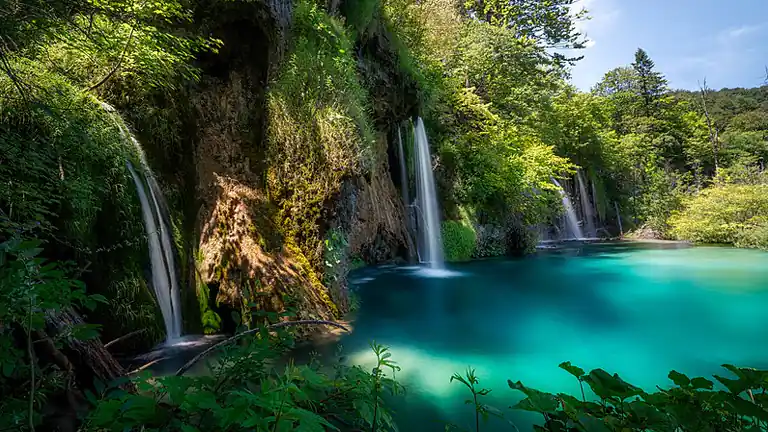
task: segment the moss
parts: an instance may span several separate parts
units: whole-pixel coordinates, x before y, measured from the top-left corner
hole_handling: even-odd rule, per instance
[[[323,285],[318,278],[316,273],[310,263],[299,248],[296,246],[291,244],[287,244],[286,247],[293,255],[293,257],[299,265],[298,269],[301,275],[308,280],[314,291],[318,293],[321,299],[329,308],[335,317],[340,318],[341,316],[338,306],[334,303],[329,294],[327,289]]]
[[[467,261],[473,256],[476,246],[477,236],[472,226],[461,221],[453,221],[449,220],[442,223],[441,231],[445,253],[446,260],[451,261]]]

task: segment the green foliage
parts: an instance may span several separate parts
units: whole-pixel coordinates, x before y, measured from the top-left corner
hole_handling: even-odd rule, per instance
[[[270,198],[279,204],[281,229],[286,238],[295,243],[308,259],[314,271],[322,271],[322,245],[319,222],[324,203],[339,190],[343,176],[364,172],[372,168],[374,133],[368,117],[368,97],[358,78],[352,42],[344,26],[312,2],[300,1],[295,5],[293,29],[294,41],[282,68],[267,97],[268,113],[267,137],[269,169],[267,181]]]
[[[473,258],[481,258],[501,256],[505,255],[507,251],[506,238],[506,234],[503,228],[495,225],[478,225],[475,227],[477,238]]]
[[[475,416],[475,428],[476,432],[480,432],[480,418],[482,417],[486,422],[490,414],[499,415],[498,410],[495,409],[487,405],[480,403],[479,398],[489,394],[491,390],[485,389],[479,389],[476,387],[479,383],[474,369],[468,368],[464,376],[456,373],[450,378],[450,382],[456,381],[464,385],[471,392],[473,399],[469,400],[465,400],[465,404],[471,404],[474,406]]]
[[[523,39],[532,39],[548,47],[580,49],[585,47],[585,38],[577,31],[576,21],[586,18],[586,11],[582,9],[574,14],[572,9],[577,2],[573,0],[535,1],[521,0],[516,1],[500,0],[463,0],[463,9],[467,15],[475,19],[497,26],[513,30],[515,37]]]
[[[96,406],[87,419],[84,430],[121,431],[140,427],[146,430],[181,431],[255,431],[297,430],[314,431],[360,429],[376,431],[396,430],[390,412],[381,399],[383,394],[398,394],[403,390],[386,371],[400,370],[386,348],[374,343],[371,347],[377,358],[377,365],[370,373],[357,366],[351,367],[340,364],[323,367],[314,359],[307,365],[298,366],[290,362],[284,366],[275,366],[284,349],[291,345],[291,335],[283,333],[273,337],[265,331],[252,338],[243,338],[241,344],[227,349],[215,360],[210,362],[211,374],[202,376],[171,376],[153,379],[148,374],[133,380],[140,392],[128,394],[115,386],[88,397]]]
[[[47,241],[47,252],[72,259],[79,268],[93,267],[94,271],[85,273],[84,280],[94,291],[107,297],[110,303],[108,307],[98,306],[93,316],[106,325],[105,336],[115,338],[138,328],[147,328],[146,342],[152,342],[162,336],[162,326],[155,302],[144,281],[142,268],[146,258],[145,235],[134,185],[126,169],[126,160],[136,160],[135,148],[123,139],[117,123],[93,98],[79,91],[66,80],[43,69],[35,62],[24,60],[13,63],[14,69],[22,72],[26,82],[30,84],[29,102],[14,96],[15,86],[8,76],[0,75],[0,99],[7,101],[0,106],[0,179],[0,208],[13,223],[36,222],[34,234]]]
[[[442,222],[441,231],[445,256],[446,261],[466,261],[472,258],[475,251],[477,237],[475,231],[472,226],[460,221],[449,220]]]
[[[197,79],[200,73],[191,62],[199,51],[216,50],[220,42],[182,30],[191,22],[191,12],[181,1],[169,0],[149,2],[128,2],[117,0],[80,0],[72,2],[17,2],[19,7],[3,8],[2,15],[11,43],[17,48],[13,54],[35,60],[51,71],[66,77],[80,88],[97,88],[107,79],[125,80],[135,86],[167,89],[174,88],[184,79]],[[26,81],[24,75],[11,67],[4,72]]]
[[[526,387],[521,383],[508,381],[509,387],[522,392],[526,397],[513,408],[540,413],[543,417],[543,426],[534,426],[534,430],[549,431],[604,431],[679,430],[692,431],[715,430],[721,431],[766,430],[768,416],[763,395],[768,372],[749,368],[741,368],[726,364],[725,368],[735,375],[736,379],[714,376],[728,391],[714,389],[714,382],[702,377],[690,378],[676,371],[669,372],[669,378],[676,386],[649,393],[623,380],[616,374],[612,375],[599,368],[587,373],[567,362],[559,365],[578,379],[580,385],[586,384],[599,399],[599,403],[587,400],[583,392],[581,400],[567,394],[550,394]]]
[[[678,238],[701,243],[712,243],[735,244],[746,247],[764,247],[766,240],[765,236],[768,217],[768,185],[733,185],[716,186],[706,189],[686,200],[683,210],[674,214],[670,219],[673,234]]]
[[[346,275],[351,265],[349,261],[348,241],[345,234],[338,229],[332,229],[327,232],[324,244],[324,264],[323,281],[326,288],[330,291],[334,301],[337,304],[344,304],[346,301],[345,297],[346,285]]]
[[[12,233],[0,246],[0,331],[0,392],[4,396],[0,402],[0,430],[31,430],[40,423],[42,409],[49,397],[68,386],[71,371],[64,370],[60,365],[52,366],[38,360],[33,344],[50,339],[46,334],[46,317],[55,315],[69,308],[78,307],[89,310],[94,309],[97,303],[107,303],[102,295],[86,295],[84,283],[68,278],[71,267],[48,261],[40,256],[43,251],[41,240],[29,238],[23,228],[4,219],[0,220],[3,235],[11,228]],[[64,329],[49,342],[57,347],[71,339],[84,340],[97,336],[99,325],[81,324]]]

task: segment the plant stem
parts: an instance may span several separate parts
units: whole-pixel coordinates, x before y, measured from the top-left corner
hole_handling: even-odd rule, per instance
[[[579,381],[579,382],[582,395],[583,402],[586,402],[585,394],[583,386],[583,382],[580,378]]]
[[[374,408],[371,431],[374,432],[376,431],[377,416],[378,400],[378,395],[379,373],[379,367],[377,367],[376,373],[374,377]]]
[[[281,402],[275,419],[275,423],[273,427],[272,432],[276,432],[278,427],[278,426],[285,400],[285,390],[281,395]]]
[[[472,390],[475,408],[476,426],[476,432],[479,432],[479,412],[478,408],[479,408],[477,400],[477,394],[473,388]]]
[[[30,361],[30,387],[28,420],[30,431],[35,432],[34,423],[34,405],[35,383],[35,359],[32,338],[32,326],[33,300],[32,296],[30,294],[29,319],[27,333],[27,341],[28,353]]]
[[[135,27],[132,26],[126,43],[123,48],[122,52],[115,65],[100,81],[93,85],[88,88],[88,91],[92,91],[99,87],[103,84],[119,69],[134,35]]]

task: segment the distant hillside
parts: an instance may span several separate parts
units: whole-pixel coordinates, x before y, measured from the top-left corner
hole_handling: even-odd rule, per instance
[[[768,130],[768,85],[747,89],[743,88],[724,89],[709,92],[707,96],[707,106],[710,114],[721,132],[728,130],[749,131]],[[680,99],[689,101],[694,108],[703,112],[700,93],[688,91],[675,91],[671,93]]]

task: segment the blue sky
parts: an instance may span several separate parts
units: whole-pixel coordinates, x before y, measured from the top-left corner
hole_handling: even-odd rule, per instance
[[[589,37],[588,48],[579,52],[585,57],[572,70],[572,83],[582,90],[589,90],[609,69],[631,63],[638,47],[645,49],[654,61],[658,70],[666,76],[672,88],[697,89],[699,82],[706,78],[709,87],[717,89],[724,87],[753,87],[762,85],[765,79],[765,67],[768,63],[768,0],[580,0],[578,6],[588,8],[593,19],[578,23],[579,29]]]

